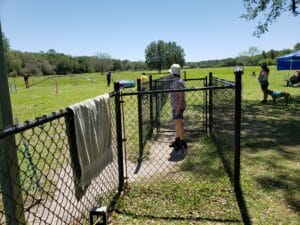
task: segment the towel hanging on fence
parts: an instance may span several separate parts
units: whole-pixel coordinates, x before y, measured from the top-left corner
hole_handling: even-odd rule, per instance
[[[93,178],[97,177],[104,168],[112,162],[113,158],[111,143],[112,138],[111,133],[111,125],[110,102],[109,94],[104,94],[93,99],[89,99],[85,101],[67,107],[72,110],[74,117],[74,123],[75,137],[76,141],[70,141],[75,144],[71,148],[72,160],[76,159],[78,162],[73,163],[73,167],[77,165],[81,168],[75,168],[75,171],[80,171],[74,174],[81,176],[76,178],[81,189],[84,190],[85,186],[90,183]],[[75,138],[73,136],[69,134],[69,138]]]

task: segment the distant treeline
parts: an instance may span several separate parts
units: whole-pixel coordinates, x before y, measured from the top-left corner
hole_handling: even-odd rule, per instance
[[[235,58],[228,58],[217,60],[210,60],[195,62],[187,62],[185,66],[187,68],[201,68],[222,67],[230,67],[238,65],[245,66],[255,66],[260,65],[264,63],[268,65],[276,65],[276,58],[283,55],[291,53],[297,50],[300,50],[300,43],[299,43],[294,46],[294,49],[287,49],[276,51],[278,50],[263,51],[252,55],[251,52],[245,52],[239,56]]]
[[[106,54],[101,53],[95,56],[78,56],[78,57],[66,55],[61,53],[58,53],[54,50],[50,50],[47,52],[34,53],[11,50],[5,53],[6,57],[7,71],[9,76],[21,76],[27,74],[31,76],[44,75],[51,75],[55,74],[60,75],[72,74],[81,73],[86,73],[99,72],[104,74],[104,72],[110,70],[114,71],[137,70],[147,70],[146,64],[142,61],[134,62],[128,60],[124,60],[112,59]]]
[[[5,52],[8,76],[21,76],[27,73],[29,76],[46,75],[51,75],[55,74],[60,75],[98,72],[104,74],[107,70],[116,71],[139,71],[148,69],[146,63],[143,61],[135,61],[112,59],[108,54],[100,53],[95,56],[71,56],[59,53],[52,49],[46,52],[34,53],[11,50],[7,49]],[[287,54],[300,49],[300,43],[295,45],[294,49],[286,49],[278,51],[274,50],[258,52],[256,51],[247,51],[235,58],[228,58],[216,60],[210,60],[195,62],[188,62],[183,66],[186,68],[201,68],[224,67],[229,67],[238,65],[245,66],[255,66],[264,63],[271,65],[276,65],[276,57]]]

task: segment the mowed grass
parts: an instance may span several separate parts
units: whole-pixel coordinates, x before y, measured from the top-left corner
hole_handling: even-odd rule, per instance
[[[286,71],[281,72],[271,67],[269,89],[289,92],[294,99],[287,107],[281,98],[274,106],[269,98],[268,105],[261,105],[262,93],[256,78],[251,77],[252,70],[259,74],[259,67],[245,67],[242,81],[243,85],[242,96],[242,132],[241,143],[242,147],[241,164],[241,182],[248,213],[252,224],[299,224],[300,218],[300,157],[299,153],[300,145],[300,88],[286,87],[285,82],[286,75],[292,75],[292,72]],[[114,213],[111,224],[241,224],[242,220],[237,208],[236,202],[226,176],[222,174],[222,179],[213,179],[214,177],[220,178],[221,161],[216,157],[213,163],[219,170],[209,169],[209,177],[202,183],[197,181],[193,187],[191,183],[195,178],[193,172],[189,182],[178,181],[178,192],[171,186],[164,182],[155,186],[149,190],[137,188],[132,189],[119,205],[121,211],[126,213]],[[77,85],[73,85],[70,77],[56,78],[58,86],[58,94],[52,87],[52,80],[45,81],[26,89],[21,78],[16,79],[18,92],[11,95],[14,116],[18,117],[19,121],[30,120],[35,117],[65,108],[69,105],[113,90],[113,85],[106,87],[105,75],[97,74],[83,74]],[[233,68],[217,68],[215,69],[201,69],[187,70],[187,77],[206,77],[211,70],[215,76],[229,80],[234,81]],[[212,160],[212,154],[213,146],[201,149],[197,165],[203,169],[203,178],[207,173],[206,168],[208,160]],[[140,76],[141,72],[113,73],[113,79],[135,79]],[[170,205],[165,202],[164,196],[171,196],[173,201],[170,207],[170,211],[155,217],[159,211],[159,207],[165,208]],[[212,196],[213,202],[209,202],[211,207],[205,207],[208,203],[201,199],[201,195]],[[185,213],[190,210],[193,214],[180,221],[181,208]],[[88,77],[93,77],[94,83],[88,81]],[[203,144],[208,145],[207,140],[202,139]],[[144,207],[135,209],[139,204]],[[230,201],[224,203],[224,198]],[[37,80],[45,78],[33,78]],[[198,190],[204,190],[201,194]],[[14,81],[10,78],[9,83]]]
[[[109,88],[107,87],[106,76],[98,73],[86,74],[61,76],[37,77],[30,77],[29,81],[30,83],[30,87],[26,89],[22,77],[9,79],[9,83],[11,84],[15,82],[17,86],[17,92],[11,94],[11,99],[14,117],[21,123],[25,120],[31,120],[37,117],[50,114],[51,112],[55,112],[61,109],[65,109],[69,105],[106,93],[113,91],[113,82],[117,80],[128,79],[136,80],[140,75],[140,73],[113,73],[113,80]],[[54,85],[55,81],[57,84],[57,89]]]

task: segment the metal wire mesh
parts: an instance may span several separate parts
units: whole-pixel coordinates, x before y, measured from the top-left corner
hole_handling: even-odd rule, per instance
[[[0,141],[7,143],[6,148],[1,148],[0,157],[1,164],[8,159],[4,157],[7,151],[16,150],[16,158],[9,158],[8,167],[6,171],[0,170],[1,183],[0,200],[0,224],[83,224],[87,223],[88,214],[92,207],[104,205],[109,206],[116,194],[116,190],[118,185],[118,167],[116,153],[116,134],[114,113],[112,113],[112,146],[114,157],[113,162],[103,170],[99,176],[92,181],[80,199],[75,197],[74,174],[70,153],[70,144],[67,135],[67,127],[70,126],[69,121],[70,113],[63,112],[43,117],[27,123],[21,126],[16,126],[1,132],[1,136]],[[16,181],[12,184],[19,190],[13,197],[7,194],[7,188],[4,186],[12,181]],[[23,218],[19,215],[10,215],[9,210],[10,207],[23,209]],[[112,112],[114,112],[114,102],[112,99],[111,104]]]
[[[219,89],[213,89],[212,94],[212,110],[211,114],[212,122],[212,134],[215,141],[224,165],[226,170],[229,174],[232,179],[234,171],[235,149],[235,138],[235,93],[234,84],[217,78],[212,78],[212,86],[217,87],[231,86],[233,88]]]
[[[153,136],[149,136],[143,144],[142,149],[137,147],[139,146],[138,118],[142,117],[149,112],[149,101],[151,95],[155,96],[153,99],[161,94],[168,96],[172,90],[165,90],[165,91],[138,93],[123,93],[122,101],[123,109],[123,121],[126,132],[125,133],[126,142],[125,142],[127,169],[129,180],[139,180],[141,179],[146,182],[157,176],[168,177],[170,173],[172,173],[178,169],[176,165],[180,165],[181,158],[185,155],[170,155],[172,152],[168,144],[174,139],[174,122],[172,118],[172,111],[169,102],[163,106],[159,115],[159,129],[153,129]],[[205,119],[206,111],[206,90],[200,89],[186,89],[185,91],[187,106],[185,114],[185,128],[187,132],[187,139],[190,145],[189,148],[196,147],[199,135],[199,132],[206,130],[206,124]],[[136,96],[140,96],[146,102],[140,106],[147,105],[143,109],[143,114],[138,114],[136,108],[138,107],[137,103]]]
[[[0,132],[0,164],[8,166],[1,166],[0,175],[0,224],[10,224],[14,222],[21,224],[86,224],[90,209],[95,206],[111,205],[120,187],[120,167],[123,161],[125,165],[125,177],[128,182],[144,186],[151,185],[155,182],[163,182],[167,184],[170,179],[173,183],[184,178],[188,159],[189,165],[196,165],[198,162],[191,163],[196,157],[187,154],[195,154],[202,149],[200,138],[204,136],[207,129],[207,122],[209,116],[213,136],[227,170],[232,173],[234,164],[235,104],[234,84],[220,79],[213,78],[212,87],[208,87],[206,79],[185,79],[186,86],[185,93],[187,105],[185,116],[186,141],[188,142],[188,151],[175,151],[169,147],[169,143],[174,140],[174,128],[169,101],[169,94],[175,90],[170,90],[170,80],[168,76],[144,85],[142,91],[136,92],[120,91],[121,102],[111,100],[112,122],[112,138],[114,161],[95,179],[91,183],[81,199],[76,198],[74,184],[74,169],[72,165],[69,140],[67,136],[67,130],[70,125],[70,115],[66,112],[61,112],[32,121],[22,126],[12,127]],[[122,123],[121,127],[116,127],[116,113],[120,103],[121,109]],[[120,141],[117,134],[122,131],[124,158],[120,157]],[[12,199],[7,183],[16,188],[10,192],[15,193]],[[211,96],[210,110],[208,112],[208,103],[209,91]],[[12,150],[18,153],[14,156],[8,153]],[[8,209],[20,213],[12,215]]]
[[[174,141],[175,131],[169,102],[169,95],[173,90],[168,89],[138,93],[122,93],[124,139],[126,170],[126,181],[129,187],[128,195],[122,203],[119,211],[135,215],[146,215],[161,218],[166,216],[184,218],[194,213],[198,215],[200,210],[205,211],[206,207],[214,207],[217,212],[219,207],[228,207],[221,204],[215,204],[210,200],[218,197],[219,187],[212,185],[215,189],[214,196],[206,196],[205,188],[207,182],[223,178],[225,173],[219,158],[220,154],[226,170],[233,172],[234,161],[235,131],[235,84],[215,78],[211,86],[207,86],[206,79],[186,80],[185,94],[187,105],[184,115],[184,121],[188,146],[187,150],[177,151],[169,147],[169,142]],[[142,116],[149,111],[148,102],[151,95],[153,99],[166,99],[164,104],[154,102],[153,108],[157,109],[157,114],[152,135],[145,142],[142,150],[138,148],[138,118]],[[207,153],[201,154],[204,149],[203,138],[206,134],[209,117],[211,121],[211,133],[220,153],[212,146]],[[227,186],[223,184],[222,191],[228,192],[228,199],[234,199],[229,181]],[[138,94],[145,102],[141,106],[142,115],[137,112],[138,103],[137,98]],[[177,201],[182,201],[180,207],[172,210]],[[211,105],[208,105],[209,96],[210,98]],[[165,193],[164,188],[168,189]],[[184,201],[185,196],[188,200]],[[204,180],[206,175],[208,179]],[[200,157],[208,157],[203,159]]]

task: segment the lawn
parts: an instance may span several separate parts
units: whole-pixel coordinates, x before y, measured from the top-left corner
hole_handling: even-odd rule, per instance
[[[278,100],[277,104],[273,105],[270,99],[268,104],[261,106],[262,93],[256,78],[251,77],[252,70],[259,74],[259,67],[246,67],[242,80],[243,87],[242,94],[242,132],[241,143],[242,147],[241,164],[241,182],[247,210],[252,224],[299,224],[300,218],[300,140],[299,136],[300,128],[300,88],[286,87],[284,77],[291,72],[286,71],[280,72],[271,67],[269,88],[273,90],[287,91],[292,95],[293,99],[289,105],[285,106],[282,99]],[[199,177],[187,176],[189,180],[178,180],[175,187],[163,182],[147,189],[134,188],[118,203],[118,212],[112,215],[112,224],[216,224],[220,223],[241,224],[242,220],[237,208],[236,202],[226,174],[214,169],[221,168],[221,162],[217,156],[213,158],[215,150],[209,139],[200,138],[204,146],[195,160],[198,166],[203,166],[203,174],[199,174]],[[15,81],[17,85],[17,92],[11,94],[14,117],[19,121],[30,120],[38,116],[62,109],[69,105],[113,90],[113,85],[107,88],[105,76],[98,74],[84,74],[76,78],[69,76],[61,77],[52,77],[44,81],[38,82],[46,78],[38,77],[34,79],[34,85],[26,90],[22,78],[9,79],[10,84]],[[205,77],[211,70],[215,76],[234,81],[233,68],[217,68],[215,69],[203,69],[187,70],[187,77]],[[140,72],[113,73],[113,79],[135,79],[140,76]],[[192,215],[186,215],[184,220],[179,216],[191,210]],[[159,207],[165,208],[169,207],[169,211],[161,214]],[[171,195],[173,201],[166,204],[166,197]],[[57,94],[54,87],[53,80],[57,82]],[[207,204],[206,196],[213,196]],[[204,166],[209,166],[209,172],[206,171]],[[205,182],[199,182],[200,179],[205,177]],[[152,217],[146,215],[159,215],[159,217]],[[183,173],[190,174],[190,170]],[[202,190],[201,195],[198,190]],[[203,207],[208,205],[212,207]]]

